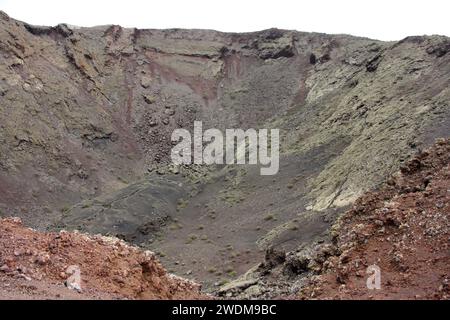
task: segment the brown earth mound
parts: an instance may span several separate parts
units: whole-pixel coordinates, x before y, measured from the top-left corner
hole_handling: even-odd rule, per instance
[[[336,247],[327,251],[337,253],[328,257],[322,264],[321,275],[313,277],[312,284],[303,290],[302,298],[340,299],[450,299],[450,252],[449,248],[450,212],[450,140],[440,140],[434,147],[427,151],[420,153],[407,163],[398,174],[389,179],[387,183],[376,191],[367,193],[356,201],[352,209],[342,216],[334,228],[334,239]],[[380,267],[381,289],[367,289],[367,279],[371,275],[365,272],[370,264]]]
[[[24,227],[19,219],[15,218],[0,219],[0,299],[14,299],[18,298],[37,299],[43,298],[96,299],[124,298],[131,299],[191,299],[200,298],[200,285],[168,274],[152,253],[130,246],[118,239],[99,236],[89,236],[78,233],[71,233],[63,231],[59,233],[41,233]],[[64,284],[71,275],[68,269],[71,265],[80,270],[81,276],[81,291],[65,289]]]

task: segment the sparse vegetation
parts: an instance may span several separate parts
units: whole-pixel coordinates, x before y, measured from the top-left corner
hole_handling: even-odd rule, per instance
[[[224,201],[225,202],[231,206],[238,204],[246,199],[246,197],[244,193],[236,187],[230,189],[226,189],[220,192],[219,195],[220,200]]]
[[[270,214],[267,214],[264,218],[265,222],[266,221],[276,220],[276,218],[274,214],[268,213]]]
[[[216,273],[217,272],[217,268],[214,267],[210,267],[210,269],[209,267],[207,271],[210,273]]]
[[[228,272],[228,275],[231,277],[236,277],[237,276],[237,272],[235,270],[231,270],[233,271]]]
[[[215,218],[216,220],[216,216],[215,213],[210,213],[209,212],[208,217],[214,220]]]
[[[118,175],[117,180],[125,184],[129,184],[129,181],[126,179],[120,176],[119,177]]]
[[[188,200],[183,199],[179,199],[177,203],[177,211],[181,211],[182,209],[186,208],[189,202]]]
[[[82,207],[83,209],[90,208],[92,206],[92,202],[86,202],[84,203],[83,203]]]
[[[219,281],[218,284],[219,286],[223,286],[227,284],[228,282],[229,284],[229,280],[227,279],[223,279]]]
[[[166,255],[164,252],[160,251],[159,250],[156,254],[160,257],[165,257]]]
[[[186,244],[190,244],[196,240],[198,239],[198,235],[194,234],[190,234],[188,237],[188,238],[186,242]]]
[[[174,230],[178,230],[183,228],[183,225],[179,223],[172,223],[169,227],[169,229],[173,231]]]

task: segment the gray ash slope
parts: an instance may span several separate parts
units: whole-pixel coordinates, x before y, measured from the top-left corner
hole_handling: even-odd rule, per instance
[[[242,274],[262,260],[267,247],[287,250],[326,239],[329,226],[340,212],[365,191],[379,184],[412,154],[429,145],[438,137],[448,137],[450,130],[450,39],[443,36],[413,36],[394,43],[342,35],[331,35],[272,29],[254,33],[232,34],[203,30],[141,30],[110,26],[75,28],[64,25],[53,27],[37,27],[12,19],[2,12],[0,22],[0,211],[4,216],[20,216],[28,224],[41,229],[66,228],[115,235],[158,252],[167,269],[201,281],[209,288]],[[170,132],[179,127],[192,129],[193,120],[202,120],[205,128],[279,128],[281,132],[280,172],[272,177],[261,177],[257,168],[245,166],[216,168],[195,167],[175,168],[170,165]]]

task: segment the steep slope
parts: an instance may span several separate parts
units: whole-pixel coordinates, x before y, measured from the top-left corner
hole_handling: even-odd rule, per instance
[[[28,224],[41,229],[73,229],[116,236],[160,253],[161,259],[173,271],[205,282],[208,287],[233,279],[262,260],[268,247],[286,250],[324,240],[329,227],[340,213],[365,191],[379,184],[412,154],[429,145],[438,137],[448,137],[450,125],[450,78],[450,40],[444,36],[410,37],[398,42],[385,42],[342,35],[329,35],[272,29],[254,33],[234,34],[203,30],[141,30],[110,26],[79,28],[62,25],[51,27],[32,26],[15,20],[2,13],[0,21],[0,215],[19,216]],[[254,166],[198,167],[174,167],[169,163],[170,135],[178,127],[192,129],[194,119],[203,121],[204,128],[280,128],[281,134],[280,172],[272,177],[262,177]]]
[[[237,279],[221,287],[218,291],[219,296],[246,298],[339,299],[448,299],[450,291],[449,282],[449,272],[450,258],[449,244],[450,226],[449,222],[450,210],[450,140],[440,139],[430,148],[415,155],[384,183],[374,190],[367,192],[356,200],[350,209],[340,216],[330,229],[325,241],[317,241],[309,244],[303,243],[294,250],[287,252],[273,249],[268,250],[262,262]],[[370,290],[367,286],[368,278],[375,272],[372,268],[378,268],[380,276],[380,289]]]
[[[366,194],[357,200],[351,210],[345,213],[334,228],[333,236],[336,247],[329,251],[332,255],[319,262],[321,275],[315,277],[310,285],[302,293],[304,298],[375,299],[450,299],[450,276],[449,272],[450,258],[449,242],[450,228],[450,141],[441,140],[432,148],[419,154],[401,168],[401,172],[394,176],[378,190]],[[367,290],[366,279],[372,273],[366,274],[367,267],[374,264],[380,268],[381,286],[379,290]]]

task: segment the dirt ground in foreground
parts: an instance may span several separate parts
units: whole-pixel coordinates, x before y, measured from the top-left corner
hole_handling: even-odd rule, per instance
[[[152,253],[128,245],[119,239],[65,232],[53,233],[41,233],[24,227],[19,219],[14,218],[0,219],[0,299],[159,299],[196,299],[203,296],[199,293],[201,285],[168,274]],[[77,275],[70,270],[71,265],[80,270],[80,293],[75,286],[71,291],[65,285],[77,282],[72,280]]]

